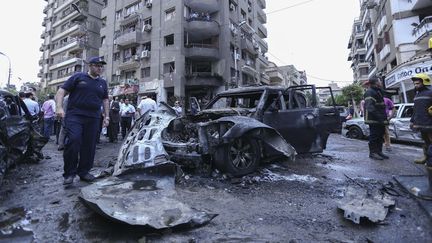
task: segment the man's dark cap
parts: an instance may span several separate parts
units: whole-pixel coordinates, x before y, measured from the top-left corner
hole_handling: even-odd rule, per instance
[[[90,64],[100,64],[105,65],[106,63],[103,58],[104,57],[91,57],[88,62]]]
[[[25,96],[25,92],[19,92],[19,96],[20,98],[24,98]]]

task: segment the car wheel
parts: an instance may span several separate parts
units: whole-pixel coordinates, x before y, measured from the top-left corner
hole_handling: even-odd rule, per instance
[[[234,176],[242,176],[250,173],[256,170],[259,164],[260,158],[260,147],[259,143],[255,140],[247,137],[241,137],[228,144],[218,148],[214,156],[215,164],[216,168],[220,170],[228,173]]]
[[[360,128],[356,126],[352,126],[351,128],[350,126],[348,133],[347,132],[347,137],[354,139],[360,139],[364,137],[362,130]]]

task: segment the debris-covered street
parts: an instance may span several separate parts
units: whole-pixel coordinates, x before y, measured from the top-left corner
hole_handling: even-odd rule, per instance
[[[204,226],[195,228],[177,227],[172,229],[156,230],[144,227],[131,226],[111,221],[88,209],[78,197],[80,188],[89,185],[78,180],[72,188],[65,189],[62,184],[62,158],[54,143],[50,141],[44,148],[45,159],[38,164],[23,164],[11,169],[5,177],[1,190],[0,213],[1,242],[50,242],[99,242],[103,241],[122,242],[128,241],[155,242],[267,242],[271,241],[286,242],[428,242],[432,237],[432,225],[430,219],[416,201],[398,187],[391,175],[410,174],[424,174],[424,168],[410,161],[420,153],[420,147],[395,143],[390,160],[376,161],[367,158],[367,142],[345,138],[337,134],[332,134],[329,139],[327,148],[323,154],[298,156],[295,162],[283,161],[260,168],[258,172],[239,178],[229,178],[215,170],[211,175],[186,170],[175,187],[177,199],[195,209],[217,216]],[[372,194],[386,191],[385,195],[395,200],[395,206],[391,207],[384,220],[376,223],[361,218],[359,225],[343,217],[345,212],[337,208],[343,200],[353,192],[361,195],[366,191]],[[95,173],[102,172],[117,159],[120,143],[112,144],[103,139],[98,146],[96,157]]]

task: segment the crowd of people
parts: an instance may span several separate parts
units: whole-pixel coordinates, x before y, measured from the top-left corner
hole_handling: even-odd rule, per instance
[[[205,12],[200,13],[193,11],[191,11],[189,15],[189,16],[188,20],[191,21],[198,20],[211,21],[211,18],[209,13],[207,12],[203,13]]]

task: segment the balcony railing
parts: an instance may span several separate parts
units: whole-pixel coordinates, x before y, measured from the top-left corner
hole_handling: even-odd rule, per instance
[[[380,60],[382,60],[390,54],[390,48],[389,44],[386,44],[382,50],[381,50],[379,54]]]
[[[427,36],[428,33],[432,32],[432,16],[427,16],[429,17],[425,17],[420,23],[420,24],[413,29],[413,36],[417,38],[417,42]]]

